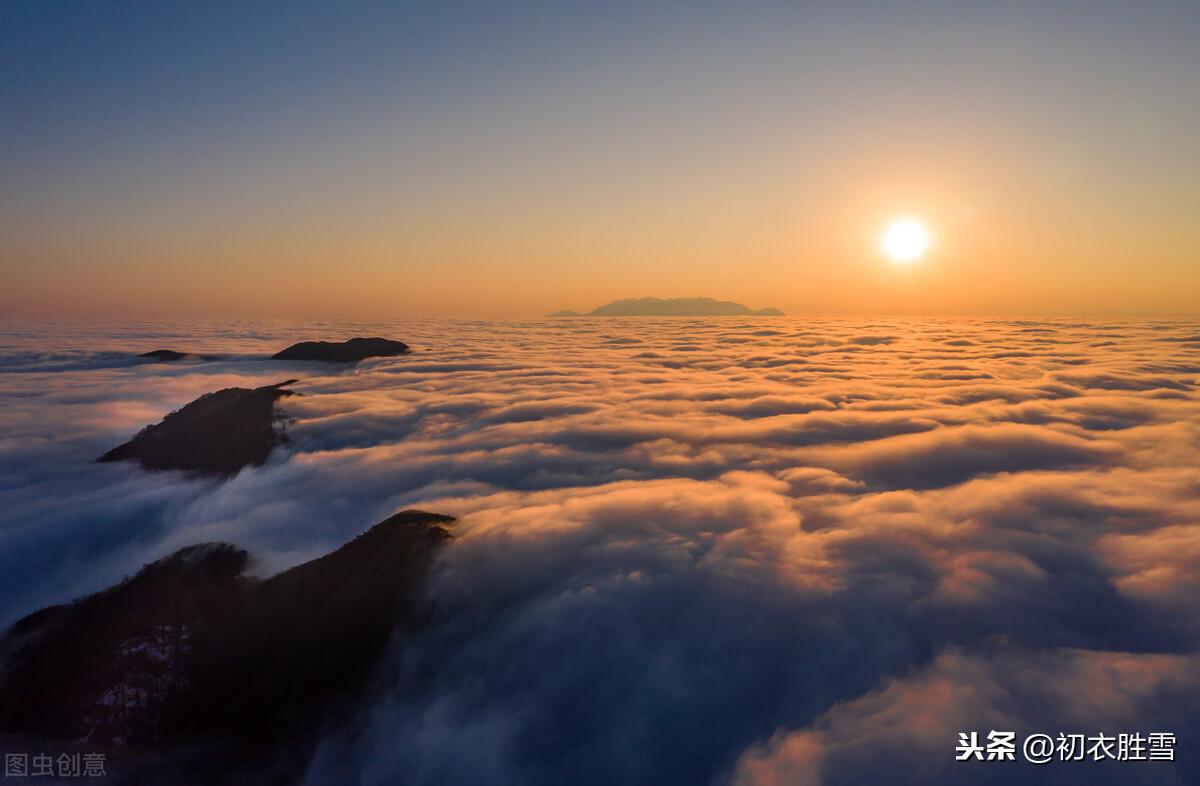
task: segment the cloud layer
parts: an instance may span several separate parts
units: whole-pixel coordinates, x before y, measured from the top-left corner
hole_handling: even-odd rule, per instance
[[[1197,716],[1200,565],[1200,326],[1193,322],[727,319],[307,325],[246,325],[8,331],[0,345],[0,623],[109,584],[151,559],[198,540],[232,540],[252,550],[266,574],[327,551],[399,507],[417,506],[459,516],[458,538],[444,554],[429,596],[442,621],[420,639],[398,643],[361,718],[330,732],[311,763],[309,782],[325,784],[352,768],[367,783],[805,784],[1010,782],[1017,770],[953,762],[958,731],[1176,731],[1179,762],[1033,768],[1018,777],[1029,782],[1188,782]],[[292,443],[265,464],[221,484],[90,461],[141,427],[208,390],[291,378],[302,395],[284,402]],[[261,357],[297,339],[390,334],[414,346],[413,355],[346,367],[262,361]],[[135,362],[126,355],[161,346],[210,354],[213,358],[166,365]]]

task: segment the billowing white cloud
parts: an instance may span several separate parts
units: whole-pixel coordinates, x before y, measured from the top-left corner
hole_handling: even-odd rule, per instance
[[[150,560],[189,543],[227,539],[250,549],[265,574],[326,552],[402,506],[458,515],[457,538],[443,553],[428,593],[439,622],[421,637],[397,643],[361,716],[326,736],[310,768],[314,785],[354,767],[364,783],[803,784],[964,782],[951,757],[959,730],[1002,724],[1053,731],[1200,730],[1195,711],[1200,620],[1192,607],[1200,584],[1200,347],[1195,323],[963,320],[556,320],[537,322],[191,326],[173,333],[145,325],[81,332],[34,328],[4,338],[0,359],[0,623],[110,584]],[[291,378],[301,396],[284,401],[291,443],[266,463],[222,483],[91,461],[145,424],[208,390]],[[412,344],[414,354],[347,367],[265,361],[260,358],[297,339],[390,335]],[[1126,781],[1129,769],[1022,770],[1022,778]],[[206,353],[213,359],[149,365],[124,355],[162,346]],[[1131,773],[1155,783],[1186,782],[1185,762]],[[1012,776],[980,770],[980,782]]]

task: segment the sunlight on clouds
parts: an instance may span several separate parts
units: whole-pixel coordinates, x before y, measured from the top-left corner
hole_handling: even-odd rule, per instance
[[[381,673],[372,707],[324,739],[309,775],[315,785],[352,759],[368,784],[394,782],[415,772],[436,782],[698,783],[719,774],[737,784],[852,783],[896,773],[886,760],[941,762],[960,723],[1077,724],[1091,714],[1116,724],[1161,723],[1183,734],[1200,729],[1190,705],[1200,685],[1189,659],[1200,643],[1192,601],[1200,587],[1197,375],[1200,349],[1195,322],[729,319],[711,320],[566,320],[519,323],[416,322],[338,325],[336,333],[396,335],[417,349],[411,356],[337,367],[267,362],[260,357],[311,331],[269,323],[154,337],[152,343],[194,347],[215,357],[169,365],[136,363],[121,351],[146,349],[136,331],[12,336],[0,361],[0,430],[0,566],[8,577],[3,620],[109,585],[149,560],[199,540],[230,540],[250,549],[264,575],[327,552],[399,508],[422,507],[458,516],[457,537],[441,558],[428,600],[445,621],[398,648]],[[300,377],[284,407],[291,442],[264,464],[221,484],[90,461],[134,430],[209,389],[274,382]],[[918,783],[955,782],[953,770],[927,764]],[[435,675],[420,695],[403,689],[417,675]],[[54,342],[81,347],[68,355],[39,349]]]

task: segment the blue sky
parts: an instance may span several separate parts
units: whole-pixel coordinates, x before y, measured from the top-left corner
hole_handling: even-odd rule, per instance
[[[1193,142],[1200,127],[1196,48],[1200,11],[1189,3],[707,3],[165,4],[161,3],[6,3],[0,11],[0,148],[3,263],[20,294],[3,304],[35,315],[76,313],[89,304],[128,314],[147,298],[136,282],[151,276],[202,292],[169,308],[196,314],[253,311],[236,292],[289,271],[299,283],[285,296],[303,312],[321,309],[315,293],[334,258],[345,272],[334,312],[379,311],[370,289],[445,313],[514,315],[628,294],[695,294],[782,299],[795,310],[818,309],[814,288],[835,311],[1052,311],[1064,287],[1074,293],[1063,310],[1120,310],[1120,292],[1131,310],[1187,311],[1197,304],[1181,296],[1199,243],[1184,224],[1199,203]],[[897,285],[867,259],[879,223],[895,212],[923,214],[941,241],[943,268],[929,267],[915,294],[893,299]],[[517,293],[504,287],[515,271],[546,285]],[[225,289],[196,279],[211,267],[230,283]],[[1145,275],[1124,278],[1134,255]],[[283,302],[260,306],[267,312],[290,310]]]

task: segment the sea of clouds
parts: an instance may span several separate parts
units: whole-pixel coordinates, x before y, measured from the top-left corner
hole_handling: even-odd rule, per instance
[[[428,592],[441,622],[391,651],[360,718],[327,734],[307,770],[309,784],[733,784],[737,786],[884,783],[1196,783],[1200,705],[1200,321],[712,319],[568,319],[531,322],[259,323],[0,327],[0,624],[106,586],[187,544],[224,539],[249,548],[264,576],[327,552],[398,509],[417,507],[459,517]],[[282,401],[291,441],[265,464],[220,483],[93,459],[204,392],[290,379],[299,395]],[[1175,762],[1064,763],[954,762],[959,731],[1176,733]],[[294,340],[379,334],[411,343],[413,354],[345,367],[263,360]],[[129,355],[159,347],[206,355],[170,365],[142,362]]]

